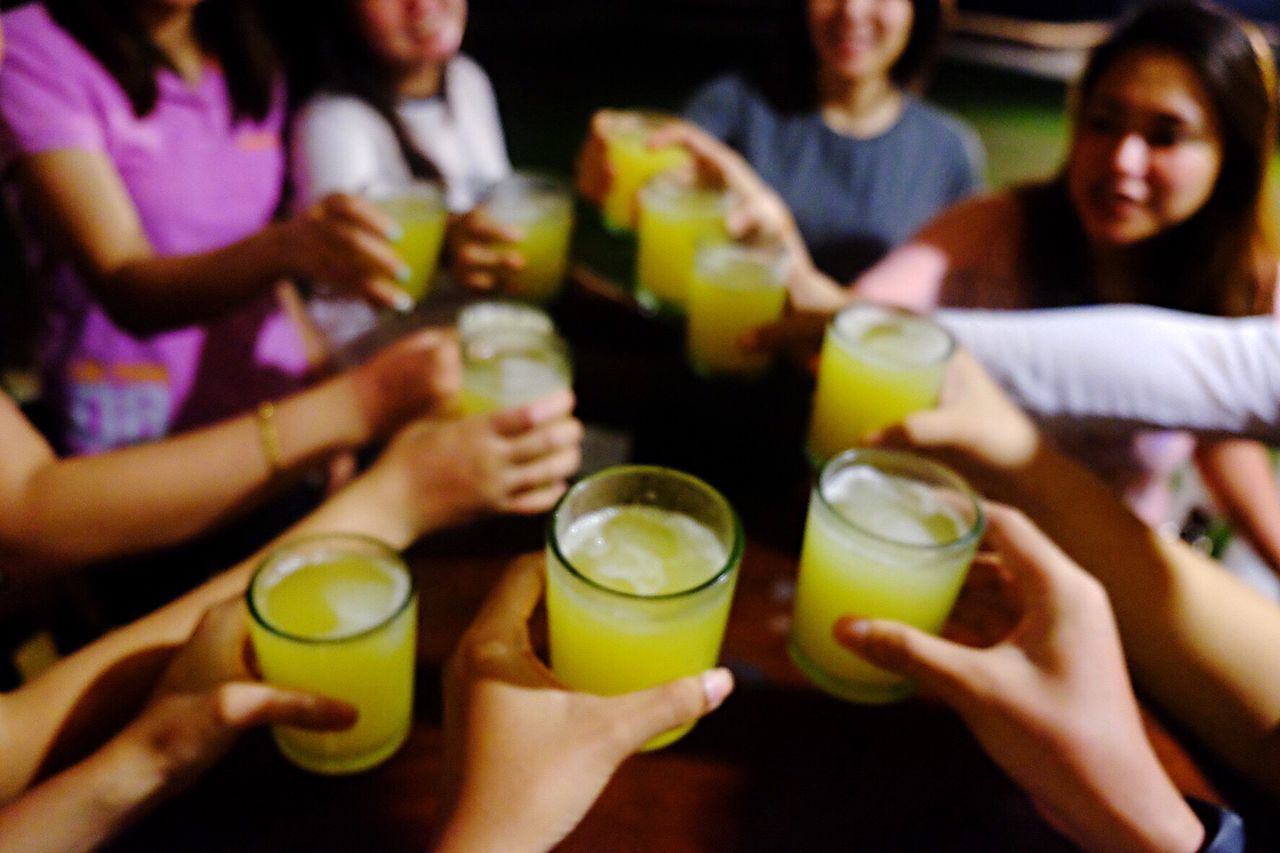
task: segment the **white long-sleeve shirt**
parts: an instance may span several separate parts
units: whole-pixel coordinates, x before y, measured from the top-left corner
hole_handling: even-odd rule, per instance
[[[1138,427],[1174,428],[1209,434],[1233,434],[1280,442],[1280,329],[1274,317],[1218,318],[1137,305],[1109,305],[1077,308],[1028,311],[941,310],[935,315],[983,364],[1020,405],[1042,418],[1075,418],[1095,427],[1128,430]]]

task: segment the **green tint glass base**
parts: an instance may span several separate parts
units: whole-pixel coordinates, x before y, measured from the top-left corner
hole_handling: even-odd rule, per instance
[[[318,755],[312,752],[298,749],[288,738],[288,734],[282,734],[279,730],[273,729],[272,734],[282,754],[289,760],[302,769],[319,774],[338,775],[357,773],[371,768],[386,760],[400,748],[408,738],[410,726],[406,727],[385,744],[374,750],[356,755]]]
[[[694,724],[690,724],[673,729],[658,736],[649,741],[641,747],[640,751],[643,752],[653,751],[667,746],[683,737],[693,728]]]
[[[874,684],[841,680],[833,677],[814,664],[798,647],[793,640],[788,639],[787,647],[789,655],[793,662],[811,682],[824,691],[842,700],[864,704],[887,704],[899,701],[912,694],[915,690],[916,684],[908,679],[896,684]]]

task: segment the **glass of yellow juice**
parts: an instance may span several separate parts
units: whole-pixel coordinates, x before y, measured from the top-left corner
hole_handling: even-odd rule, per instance
[[[507,246],[520,254],[524,261],[523,269],[504,274],[505,289],[509,295],[538,302],[548,301],[558,295],[564,282],[573,222],[572,196],[564,182],[546,175],[518,172],[498,183],[490,190],[483,204],[486,215],[493,223],[520,232],[520,238]]]
[[[949,332],[931,320],[900,309],[869,303],[856,303],[837,314],[828,325],[821,352],[808,441],[809,456],[817,465],[846,449],[856,446],[871,432],[902,421],[909,414],[936,406],[947,365],[956,344]]]
[[[447,226],[448,214],[443,188],[436,181],[417,180],[399,184],[377,185],[365,193],[398,226],[399,234],[391,243],[396,254],[410,271],[407,280],[397,282],[397,286],[409,296],[415,304],[425,298],[435,275]]]
[[[793,661],[817,686],[838,697],[861,703],[895,702],[915,689],[912,682],[867,663],[835,640],[832,627],[844,615],[897,620],[936,634],[941,630],[961,588],[986,523],[978,499],[962,478],[943,466],[909,453],[874,450],[850,450],[835,457],[822,468],[811,498],[804,535],[788,651]]]
[[[672,117],[658,113],[634,112],[620,112],[606,131],[606,157],[612,172],[612,178],[602,206],[605,226],[614,231],[633,231],[636,226],[636,199],[639,189],[655,176],[669,170],[686,167],[693,161],[686,149],[676,146],[653,149],[649,148],[649,140],[655,131],[672,121]]]
[[[462,311],[458,321],[463,363],[462,410],[466,415],[503,410],[526,403],[572,385],[572,367],[568,346],[557,333],[549,316],[538,308],[516,303],[488,301],[473,304]]]
[[[247,591],[252,643],[264,679],[271,684],[340,699],[357,707],[358,717],[353,728],[336,732],[313,732],[291,727],[276,727],[272,733],[283,754],[303,769],[326,774],[353,773],[374,766],[393,754],[408,736],[411,720],[418,599],[413,578],[400,556],[388,546],[369,537],[336,534],[301,538],[284,544],[269,554],[255,573]]]
[[[745,351],[737,343],[744,333],[777,320],[783,313],[787,296],[788,255],[780,244],[755,246],[727,241],[711,241],[700,244],[696,253],[687,306],[686,346],[689,363],[695,371],[705,374],[755,374],[767,368],[771,359],[768,354]]]
[[[712,239],[729,239],[724,221],[730,202],[729,194],[722,190],[699,187],[668,173],[654,178],[639,191],[636,276],[636,295],[642,306],[654,311],[665,308],[683,312],[686,306],[690,281],[693,275],[695,248],[701,241]]]
[[[719,492],[695,477],[670,469],[647,466],[610,467],[574,485],[553,511],[547,531],[547,601],[551,664],[556,677],[570,688],[602,695],[614,695],[652,687],[716,665],[743,550],[743,531],[734,510]],[[645,746],[649,750],[671,743],[687,732],[691,725],[661,735]]]

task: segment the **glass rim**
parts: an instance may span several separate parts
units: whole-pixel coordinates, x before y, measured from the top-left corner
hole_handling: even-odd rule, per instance
[[[869,448],[855,448],[845,450],[829,459],[821,468],[814,490],[822,507],[831,513],[841,525],[871,539],[899,548],[906,548],[921,552],[942,552],[961,549],[978,540],[985,530],[986,520],[980,496],[964,478],[947,466],[917,454],[907,452]],[[883,467],[874,464],[876,459],[924,467],[941,474],[946,485],[957,487],[973,507],[973,521],[965,533],[944,543],[926,544],[901,541],[870,529],[849,518],[828,499],[823,488],[829,474],[846,463],[856,460],[884,471]]]
[[[693,216],[703,214],[725,216],[737,199],[737,195],[731,188],[701,186],[695,183],[686,183],[686,178],[678,172],[664,171],[654,175],[637,190],[641,207],[653,207],[666,212],[678,208],[682,201],[692,202],[687,206],[693,208]]]
[[[757,290],[783,288],[787,287],[791,255],[784,243],[779,242],[752,243],[712,236],[697,239],[694,249],[694,272],[702,272],[704,263],[710,263],[719,256],[728,256],[759,264],[769,269],[774,279],[767,288],[756,285],[744,286],[720,285],[737,290]]]
[[[594,589],[625,600],[649,602],[671,601],[692,596],[702,591],[718,585],[728,578],[740,563],[745,549],[745,532],[738,514],[728,499],[718,490],[699,478],[676,469],[653,465],[618,465],[606,468],[581,480],[563,494],[551,511],[548,521],[546,539],[554,557],[572,576]],[[711,495],[725,507],[732,522],[733,543],[726,558],[725,564],[705,580],[696,585],[672,592],[650,595],[619,590],[591,579],[579,571],[561,550],[556,533],[556,522],[571,497],[601,478],[637,473],[662,475],[681,480]]]
[[[515,190],[520,190],[513,198],[523,200],[531,197],[539,199],[572,201],[572,195],[568,182],[558,176],[546,171],[515,169],[488,187],[481,200],[481,204],[488,204]]]
[[[316,533],[289,539],[272,548],[262,559],[254,571],[245,590],[245,599],[253,621],[271,634],[293,642],[311,645],[327,645],[349,642],[369,635],[383,628],[401,615],[414,600],[417,590],[417,580],[400,553],[385,542],[372,536],[356,533]],[[409,581],[402,600],[374,625],[359,631],[330,637],[310,637],[288,632],[271,623],[259,610],[255,603],[254,592],[259,579],[267,570],[288,556],[288,552],[300,546],[320,543],[325,541],[342,542],[355,542],[373,546],[374,550],[383,552],[380,556],[389,558],[393,565],[404,572]]]
[[[660,128],[679,120],[678,116],[670,112],[655,108],[642,107],[629,109],[617,110],[612,122],[613,126],[604,128],[603,134],[607,139],[624,138],[647,137]]]
[[[447,195],[444,184],[439,180],[428,178],[414,178],[402,181],[379,181],[363,188],[359,194],[376,203],[404,199],[429,199],[437,203],[441,208],[445,207]]]
[[[842,309],[832,316],[827,325],[827,333],[833,337],[844,351],[863,357],[877,364],[899,368],[917,368],[944,364],[951,358],[958,346],[955,336],[945,327],[930,317],[896,306],[867,301],[858,301]],[[849,339],[848,334],[840,329],[839,321],[842,316],[859,312],[873,312],[897,320],[906,320],[923,324],[936,330],[947,344],[938,358],[918,361],[908,361],[886,358],[856,341]]]

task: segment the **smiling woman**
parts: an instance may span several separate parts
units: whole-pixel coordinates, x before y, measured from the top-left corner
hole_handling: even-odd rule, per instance
[[[1209,3],[1180,0],[1152,5],[1125,24],[1093,53],[1075,92],[1075,123],[1066,164],[1057,177],[952,208],[927,226],[915,240],[862,277],[855,289],[859,295],[922,309],[943,306],[991,308],[1052,307],[1098,303],[1141,303],[1207,314],[1239,316],[1272,308],[1278,268],[1264,185],[1276,133],[1275,77],[1272,56],[1252,26]],[[1167,475],[1184,461],[1190,442],[1167,434],[1142,434],[1122,446],[1079,431],[1058,430],[1057,439],[1087,459],[1128,496],[1134,509],[1151,523],[1166,521]],[[1261,447],[1221,441],[1197,449],[1202,472],[1234,517],[1273,566],[1280,567],[1280,502]]]

